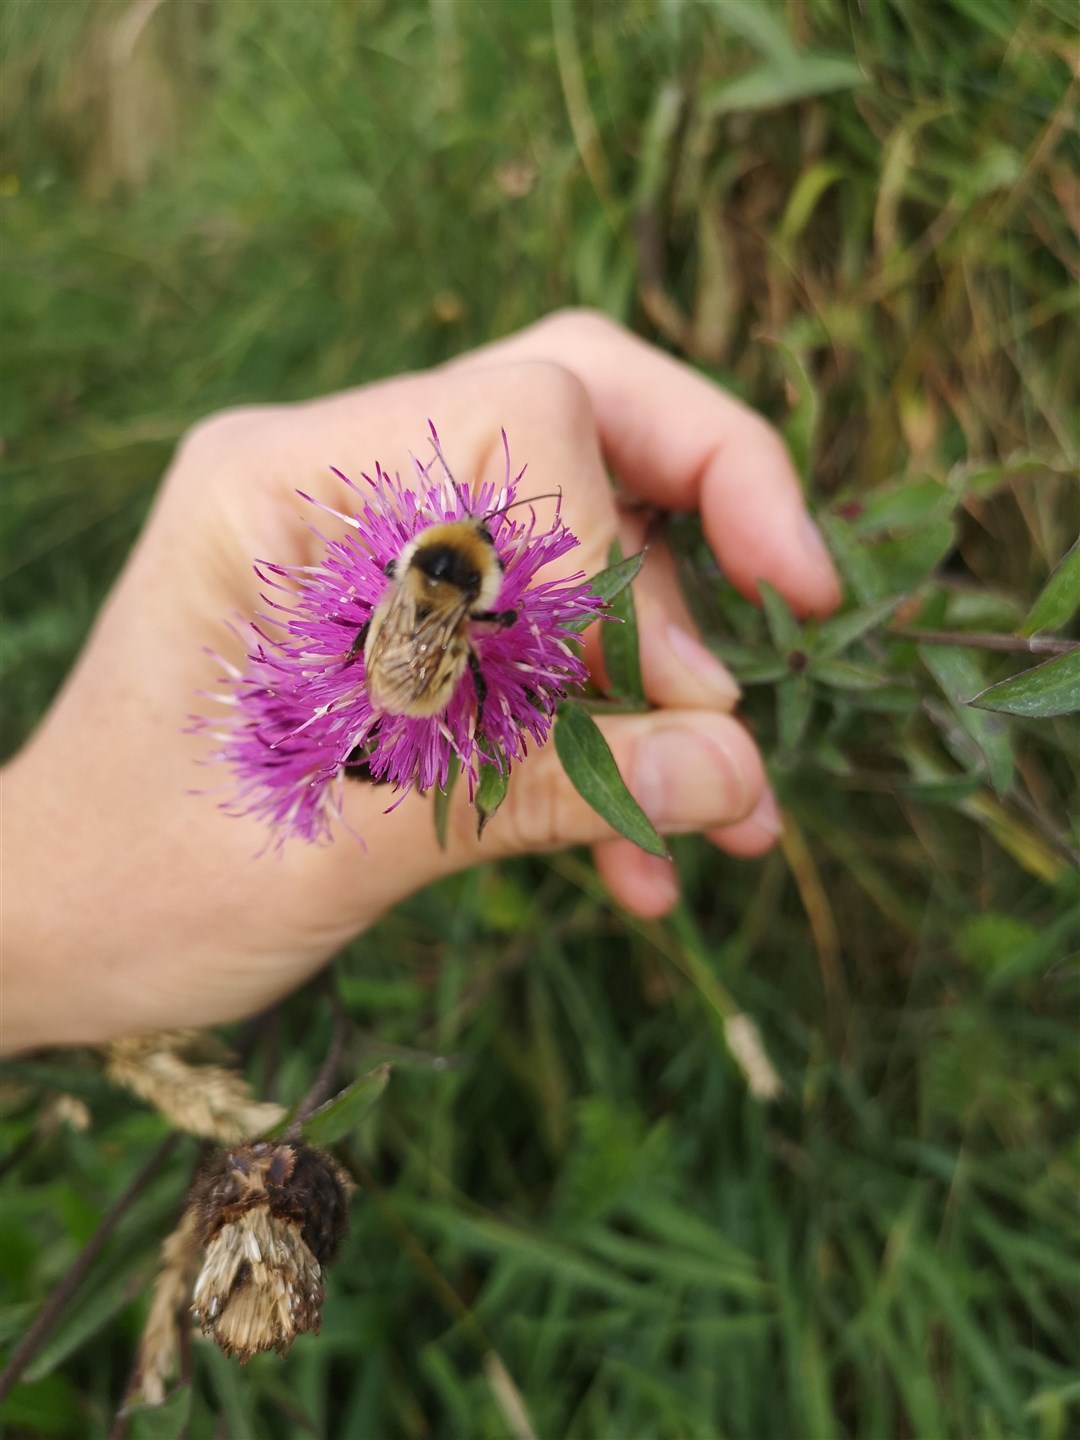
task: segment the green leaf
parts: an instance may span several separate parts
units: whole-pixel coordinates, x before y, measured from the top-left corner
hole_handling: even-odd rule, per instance
[[[670,175],[671,151],[676,140],[685,98],[679,84],[669,82],[659,87],[644,127],[638,154],[636,182],[634,195],[636,204],[655,201],[662,193]]]
[[[858,537],[867,538],[886,533],[909,531],[950,519],[962,497],[955,491],[934,479],[911,481],[899,487],[881,490],[860,500],[861,512],[853,522],[853,528]]]
[[[948,699],[960,723],[977,745],[985,760],[991,781],[998,793],[1004,793],[1011,785],[1013,773],[1013,758],[1010,738],[1002,723],[971,708],[968,698],[980,685],[982,677],[978,664],[970,653],[958,648],[923,645],[918,648],[919,656]]]
[[[616,596],[633,582],[643,565],[647,551],[643,550],[632,556],[608,567],[594,575],[589,583],[591,592],[610,604]],[[592,623],[592,616],[584,619],[565,624],[562,628],[569,633],[578,633]]]
[[[793,38],[777,13],[761,0],[711,0],[711,5],[726,28],[732,31],[766,58],[781,66],[796,64],[800,57]]]
[[[595,722],[582,707],[570,702],[560,706],[554,731],[556,749],[567,776],[578,792],[614,829],[650,854],[667,856],[667,846],[625,786],[607,742]]]
[[[158,1405],[136,1405],[124,1412],[129,1424],[126,1431],[127,1440],[179,1440],[189,1421],[192,1401],[192,1391],[189,1383],[179,1386]]]
[[[878,689],[887,683],[888,677],[877,670],[848,661],[832,658],[811,661],[810,672],[815,680],[837,689],[852,691],[864,691]]]
[[[968,701],[968,705],[983,710],[1030,718],[1048,718],[1072,713],[1080,709],[1080,645],[1078,647],[984,690]]]
[[[774,683],[790,673],[789,667],[784,659],[779,659],[773,654],[747,661],[739,666],[730,667],[741,686],[749,686]]]
[[[775,588],[766,581],[758,581],[758,588],[768,627],[776,648],[784,655],[803,647],[803,634],[800,626],[793,616],[786,602]]]
[[[881,542],[873,547],[875,560],[885,580],[889,594],[914,590],[928,578],[953,549],[955,544],[955,526],[951,520],[932,521],[908,534]]]
[[[77,1394],[66,1377],[56,1373],[32,1384],[24,1382],[16,1385],[5,1399],[3,1417],[7,1427],[5,1434],[45,1437],[50,1435],[67,1436],[85,1432],[80,1426],[85,1425],[86,1414]]]
[[[992,910],[970,917],[961,925],[956,937],[956,949],[965,962],[988,976],[999,971],[1012,962],[1017,954],[1021,954],[1038,938],[1039,932],[1028,923],[1006,913]]]
[[[819,53],[796,54],[792,65],[769,63],[754,67],[733,78],[703,86],[699,96],[703,112],[713,117],[739,111],[770,109],[862,85],[865,78],[859,65],[849,57]]]
[[[850,523],[837,516],[819,512],[816,519],[828,543],[830,551],[842,574],[861,603],[868,604],[881,601],[892,593],[877,564],[871,547],[857,537]]]
[[[103,1275],[99,1264],[92,1278],[81,1285],[74,1301],[65,1314],[61,1324],[26,1370],[26,1379],[31,1383],[51,1373],[75,1351],[108,1326],[117,1314],[129,1305],[145,1281],[144,1271],[152,1264],[152,1256],[135,1254],[128,1257],[128,1262]]]
[[[778,729],[778,758],[785,763],[792,761],[809,722],[813,706],[813,687],[808,675],[790,675],[776,688]]]
[[[834,184],[847,177],[847,171],[836,162],[822,161],[805,170],[796,183],[787,202],[782,220],[777,233],[777,243],[786,248],[791,247],[803,232],[823,194]]]
[[[787,379],[795,395],[795,401],[783,425],[783,431],[795,468],[804,481],[808,479],[812,468],[812,461],[820,414],[820,396],[803,358],[793,347],[775,340],[773,344],[782,361]]]
[[[609,600],[609,612],[614,622],[602,626],[600,634],[602,651],[612,693],[619,698],[630,699],[646,704],[641,671],[638,628],[635,603],[631,586],[626,584]],[[618,539],[612,542],[611,553],[612,569],[622,562]]]
[[[1018,944],[989,978],[988,987],[991,992],[1048,972],[1059,963],[1063,954],[1069,953],[1075,948],[1076,934],[1076,916],[1074,907],[1070,906],[1044,929],[1033,931],[1027,943]]]
[[[1080,608],[1080,541],[1079,539],[1061,560],[1034,604],[1020,629],[1019,633],[1026,636],[1045,630],[1056,630],[1067,624]]]
[[[582,707],[590,714],[595,716],[637,714],[642,714],[642,706],[640,702],[627,699],[620,699],[588,696],[583,697],[576,697],[574,703]]]
[[[922,804],[952,806],[971,797],[986,783],[981,775],[960,775],[946,779],[906,782],[900,787],[904,794]]]
[[[477,836],[481,836],[487,824],[497,811],[506,797],[509,781],[509,766],[502,766],[498,764],[481,765],[474,804],[478,817]]]
[[[309,1143],[325,1148],[338,1142],[358,1126],[379,1100],[389,1081],[391,1065],[383,1064],[353,1083],[314,1112],[301,1126],[302,1138]]]
[[[434,798],[434,819],[436,836],[440,849],[445,851],[452,795],[461,770],[459,757],[454,753],[450,761],[447,783],[445,789],[437,789]]]
[[[830,658],[838,654],[871,630],[880,626],[894,612],[904,596],[893,596],[848,612],[821,625],[811,650],[816,660]]]

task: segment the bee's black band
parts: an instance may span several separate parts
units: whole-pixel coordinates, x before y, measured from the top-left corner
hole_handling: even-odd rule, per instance
[[[501,611],[479,611],[471,614],[470,619],[479,622],[496,624],[503,628],[507,628],[515,623],[518,618],[518,610],[508,609]]]
[[[457,588],[470,597],[477,595],[481,589],[482,578],[479,570],[469,557],[453,546],[437,543],[419,547],[412,557],[411,564],[430,579],[447,583]]]

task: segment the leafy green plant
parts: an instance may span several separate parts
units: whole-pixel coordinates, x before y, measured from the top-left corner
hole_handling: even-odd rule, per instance
[[[11,1],[4,12],[4,331],[3,726],[6,751],[20,744],[70,665],[184,427],[225,403],[300,398],[438,361],[567,301],[600,306],[698,366],[782,424],[848,591],[838,618],[803,624],[766,593],[759,611],[727,588],[690,517],[668,527],[704,635],[738,674],[788,822],[777,853],[745,867],[689,837],[673,842],[684,898],[667,923],[615,913],[583,856],[536,859],[447,880],[388,917],[337,963],[333,985],[350,1025],[341,1073],[361,1077],[392,1063],[394,1080],[342,1149],[361,1186],[318,1336],[241,1369],[197,1343],[187,1384],[161,1410],[132,1414],[128,1435],[561,1435],[1068,1436],[1076,1401],[1076,754],[1074,705],[1078,356],[1069,160],[1073,19],[1056,3],[890,4],[789,6],[346,3],[145,7],[137,29],[121,0]],[[14,1061],[4,1073],[0,1336],[8,1364],[72,1266],[82,1264],[56,1325],[4,1402],[10,1434],[107,1437],[129,1373],[158,1253],[194,1165],[194,1142],[165,1142],[165,1122],[104,1082],[91,1056]],[[309,1093],[332,1043],[325,993],[312,989],[240,1034],[254,1089],[288,1107]],[[751,1092],[729,1034],[738,1016],[752,1018],[781,1085],[767,1104]],[[49,1120],[58,1094],[86,1103],[91,1130]]]

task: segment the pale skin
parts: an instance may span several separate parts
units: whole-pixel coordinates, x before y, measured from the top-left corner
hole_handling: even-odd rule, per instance
[[[183,729],[218,670],[202,646],[242,658],[224,620],[260,608],[253,558],[310,564],[319,554],[298,489],[346,509],[348,492],[329,470],[406,469],[433,419],[456,477],[502,479],[501,426],[519,463],[529,463],[521,494],[563,488],[565,520],[582,542],[565,571],[602,569],[614,534],[631,546],[641,537],[642,520],[616,502],[609,471],[628,495],[665,510],[700,510],[705,533],[728,580],[751,599],[764,578],[801,614],[827,615],[840,600],[836,574],[809,520],[784,445],[760,417],[698,375],[595,314],[567,311],[445,366],[307,403],[241,409],[210,418],[185,437],[164,479],[155,507],[69,678],[32,738],[3,776],[3,960],[0,1049],[100,1042],[116,1035],[229,1021],[258,1012],[301,984],[398,900],[447,873],[517,854],[588,843],[613,900],[642,917],[661,916],[677,902],[674,866],[616,837],[569,785],[550,744],[516,769],[504,805],[479,839],[463,793],[456,794],[446,852],[435,841],[430,798],[411,796],[389,815],[387,790],[349,783],[345,817],[367,848],[340,829],[328,847],[294,842],[256,859],[266,834],[255,820],[230,817],[196,787],[227,783],[227,777],[197,766],[207,742]],[[663,833],[702,832],[728,856],[760,856],[777,840],[781,820],[754,743],[734,715],[738,686],[698,640],[663,545],[653,545],[637,585],[644,683],[653,711],[604,719],[602,728],[632,791]]]

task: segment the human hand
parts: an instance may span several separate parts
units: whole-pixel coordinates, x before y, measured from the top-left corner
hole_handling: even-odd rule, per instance
[[[442,875],[488,859],[588,842],[614,899],[644,917],[663,914],[678,898],[673,866],[616,837],[571,787],[550,744],[514,770],[506,801],[478,841],[473,811],[455,794],[445,852],[436,844],[429,800],[413,795],[386,815],[387,791],[357,782],[346,785],[345,820],[366,842],[366,852],[342,830],[328,847],[289,841],[282,853],[253,858],[266,839],[258,821],[226,815],[198,788],[207,741],[185,732],[186,720],[217,673],[204,645],[241,661],[224,621],[260,608],[253,558],[303,566],[320,558],[295,489],[347,509],[346,490],[328,468],[405,470],[430,415],[440,431],[450,467],[459,478],[502,478],[501,426],[528,472],[522,496],[563,487],[565,520],[582,545],[565,560],[565,571],[603,569],[612,538],[621,531],[626,554],[640,542],[640,521],[617,509],[604,462],[631,496],[667,510],[700,509],[705,533],[727,577],[746,595],[766,578],[799,613],[827,614],[840,599],[836,574],[810,522],[780,439],[758,416],[708,382],[597,315],[569,311],[437,369],[306,403],[232,410],[198,425],[179,448],[148,521],[71,675],[35,735],[4,772],[5,953],[2,1048],[98,1042],[118,1034],[225,1021],[253,1013],[295,988],[396,901]],[[737,856],[763,853],[779,833],[778,813],[751,738],[731,716],[738,687],[695,637],[670,557],[655,545],[636,584],[644,684],[653,712],[605,718],[601,726],[632,792],[662,833],[703,831],[719,848]]]

